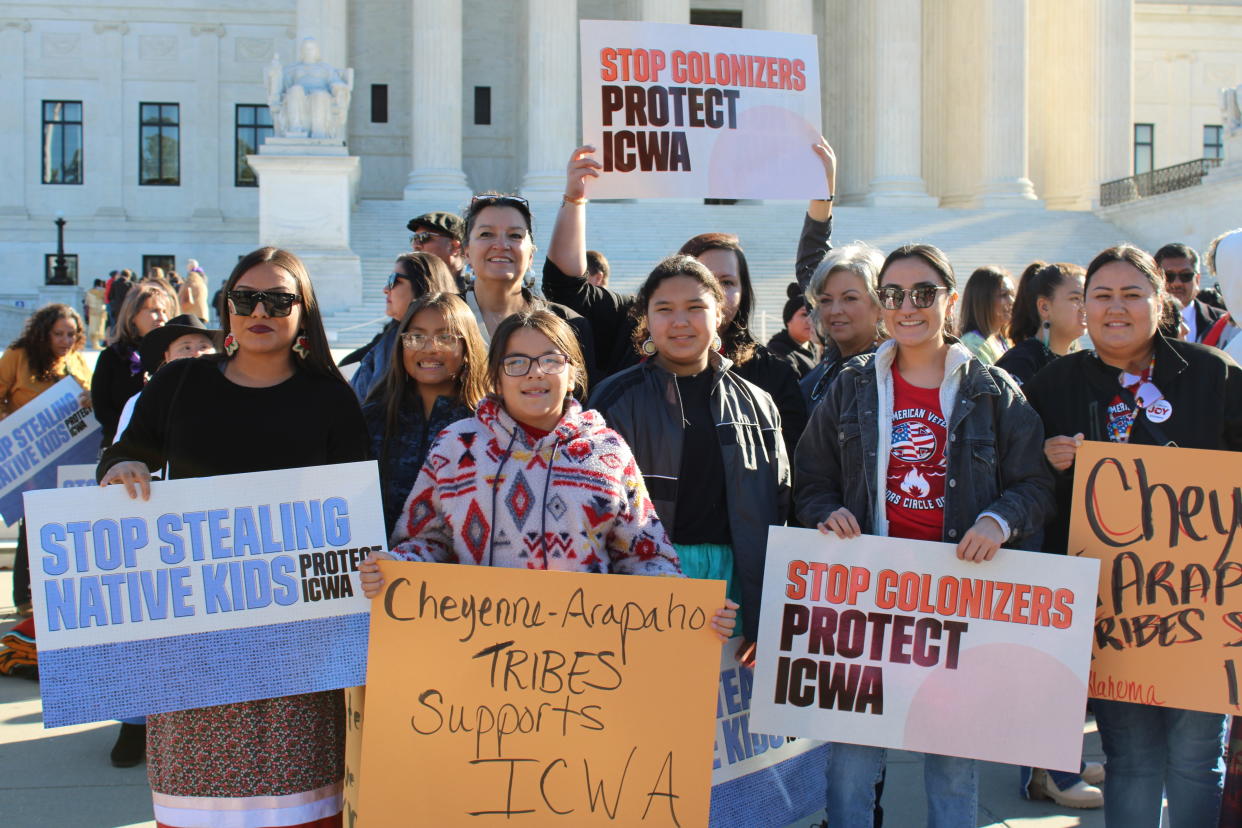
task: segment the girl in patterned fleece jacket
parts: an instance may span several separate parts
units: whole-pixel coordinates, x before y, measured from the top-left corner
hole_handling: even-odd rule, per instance
[[[586,378],[573,332],[554,314],[542,310],[511,315],[496,329],[489,358],[489,374],[495,395],[483,400],[474,418],[452,424],[438,435],[392,535],[393,553],[373,555],[361,567],[362,585],[369,598],[379,593],[383,583],[376,559],[383,558],[572,571],[681,576],[678,558],[655,511],[628,445],[595,411],[585,411],[570,393]],[[731,601],[712,621],[718,632],[729,635],[736,621]]]

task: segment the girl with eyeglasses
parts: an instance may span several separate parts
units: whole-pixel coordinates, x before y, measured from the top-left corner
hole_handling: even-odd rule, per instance
[[[391,534],[435,437],[450,424],[470,417],[486,392],[486,369],[487,351],[474,320],[463,300],[452,293],[438,292],[416,298],[398,324],[395,348],[386,375],[375,385],[362,409],[370,435],[372,456],[379,461],[385,524]]]
[[[302,262],[290,252],[268,247],[251,252],[238,263],[224,287],[229,313],[223,318],[224,354],[176,361],[162,368],[148,384],[121,439],[104,453],[98,471],[102,485],[123,484],[131,497],[150,498],[150,469],[165,467],[171,479],[294,468],[367,460],[367,432],[357,400],[333,363],[310,279]],[[328,691],[158,714],[147,717],[148,772],[157,826],[217,825],[224,817],[257,825],[315,826],[339,825],[344,757],[343,692]]]
[[[687,576],[726,580],[731,598],[741,605],[744,639],[738,650],[739,661],[751,666],[757,633],[768,526],[784,524],[788,512],[790,471],[780,431],[781,419],[771,395],[734,373],[731,361],[720,353],[720,330],[725,299],[719,283],[704,263],[686,254],[666,258],[650,274],[637,295],[638,321],[636,340],[651,359],[609,377],[592,395],[592,404],[632,447],[656,508],[668,529]]]
[[[411,303],[419,297],[432,293],[457,293],[456,285],[452,275],[442,260],[430,253],[412,252],[398,256],[383,289],[385,296],[385,313],[391,320],[368,344],[348,355],[339,363],[343,366],[358,362],[359,366],[350,378],[350,384],[360,399],[364,401],[381,382],[387,373],[397,338],[399,325]]]
[[[489,353],[488,374],[491,391],[472,418],[452,424],[434,442],[394,533],[392,554],[373,554],[361,566],[363,589],[370,598],[378,594],[384,582],[376,560],[396,559],[597,573],[680,576],[681,570],[628,445],[596,411],[584,410],[574,397],[585,392],[585,369],[575,336],[566,323],[547,309],[514,313],[496,328]],[[726,638],[735,623],[734,609],[728,606],[717,613],[712,624]]]
[[[959,559],[978,562],[991,561],[1001,546],[1034,546],[1053,501],[1052,479],[1042,456],[1043,430],[1038,416],[1006,373],[979,361],[951,335],[950,321],[956,298],[953,269],[943,253],[931,245],[904,245],[887,256],[877,278],[883,325],[891,338],[873,352],[848,361],[813,415],[798,449],[795,464],[797,514],[802,523],[847,540],[864,534],[954,543]],[[828,767],[828,820],[836,828],[871,828],[876,784],[886,764],[883,748],[834,743]],[[978,774],[975,760],[926,754],[924,760],[930,824],[942,828],[973,828],[976,824]]]

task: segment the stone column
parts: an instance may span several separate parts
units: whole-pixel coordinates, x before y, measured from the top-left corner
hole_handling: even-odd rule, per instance
[[[743,27],[801,34],[813,34],[813,19],[812,0],[746,0],[743,4]]]
[[[985,0],[983,7],[983,60],[982,174],[978,190],[978,200],[983,207],[1009,207],[1040,206],[1028,175],[1027,82],[1028,36],[1028,15],[1027,0]]]
[[[0,78],[15,79],[11,82],[0,83],[0,110],[11,115],[0,120],[0,153],[7,159],[0,167],[0,216],[27,217],[25,203],[27,164],[26,133],[36,121],[29,121],[26,107],[24,75],[25,35],[32,29],[29,21],[22,19],[0,19]]]
[[[124,39],[130,27],[124,22],[95,22],[93,31],[98,35],[100,90],[99,100],[120,102],[122,112],[101,112],[99,103],[95,105],[93,115],[90,101],[84,101],[84,179],[90,182],[101,196],[100,206],[96,210],[97,216],[123,218],[127,215],[124,207],[127,185],[137,185],[137,154],[126,152],[123,129],[136,122],[138,111],[128,111],[123,89]],[[133,177],[127,182],[124,177],[127,170]]]
[[[405,200],[416,199],[438,201],[441,209],[457,210],[471,194],[462,167],[463,72],[462,67],[462,6],[460,0],[411,0],[413,22],[410,43],[412,58],[412,96],[411,119],[412,167],[404,193]]]
[[[579,144],[578,113],[579,108],[578,63],[579,58],[577,0],[528,0],[526,24],[526,81],[527,163],[521,189],[528,197],[561,192],[565,184],[565,166],[571,150]]]
[[[192,118],[183,118],[180,132],[181,140],[182,186],[189,185],[194,194],[193,219],[222,220],[220,191],[224,183],[221,179],[221,152],[210,136],[220,134],[220,112],[219,74],[220,42],[226,33],[222,24],[195,24],[190,28],[199,54],[195,104]],[[232,150],[232,140],[226,140],[224,144]]]
[[[1128,177],[1133,175],[1133,0],[1096,0],[1096,53],[1097,75],[1094,87],[1097,91],[1096,121],[1099,129],[1096,157],[1097,185],[1091,200],[1098,201],[1098,183]]]
[[[347,37],[348,27],[347,0],[297,0],[297,39],[300,45],[301,40],[308,37],[315,38],[319,44],[322,59],[334,67],[344,70],[348,65],[348,54]]]
[[[874,0],[872,21],[874,118],[871,138],[873,149],[873,176],[864,203],[871,206],[935,207],[938,200],[928,195],[922,172],[922,0]]]
[[[674,23],[685,24],[689,23],[689,0],[637,0],[638,4],[637,19],[646,22]]]

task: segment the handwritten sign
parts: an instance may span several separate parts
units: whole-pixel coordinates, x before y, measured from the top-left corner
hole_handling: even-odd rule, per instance
[[[828,196],[822,165],[811,148],[821,133],[818,55],[815,37],[760,30],[624,21],[582,20],[580,26],[584,142],[597,147],[601,176],[590,185],[592,198],[662,197],[669,198],[820,198]]]
[[[26,493],[26,516],[45,726],[50,727],[359,685],[364,680],[368,606],[357,581],[357,566],[372,551],[386,548],[376,466],[369,462],[152,483],[150,501],[130,500],[122,486],[44,490]]]
[[[864,536],[846,541],[810,529],[770,528],[751,726],[763,731],[1064,770],[1079,768],[1097,566],[1093,561],[1003,549],[993,561],[978,565],[957,560],[952,544]]]
[[[1242,541],[1237,538],[1242,521],[1242,456],[1235,453],[1086,441],[1079,449],[1075,461],[1074,496],[1068,552],[1101,561],[1090,693],[1092,697],[1220,713],[1239,713],[1242,663]]]
[[[0,422],[0,515],[6,523],[13,524],[22,517],[22,496],[25,491],[57,487],[57,468],[61,465],[95,463],[100,448],[100,427],[91,410],[79,404],[84,390],[73,377],[68,375]]]
[[[710,617],[724,601],[723,582],[393,562],[382,564],[388,586],[373,605],[358,813],[360,825],[391,825],[396,816],[414,813],[427,825],[547,825],[554,820],[577,826],[631,824],[662,826],[707,824],[712,760],[713,700],[721,647],[710,631]]]
[[[763,814],[765,824],[786,825],[811,816],[823,810],[826,804],[824,773],[828,757],[828,745],[818,741],[752,732],[749,719],[754,672],[736,663],[734,656],[736,641],[722,649],[716,712],[716,739],[713,765],[710,827],[715,828],[750,828],[756,824],[755,814]]]

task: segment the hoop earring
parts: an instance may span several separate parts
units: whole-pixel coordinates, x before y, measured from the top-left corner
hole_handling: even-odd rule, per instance
[[[1047,347],[1050,343],[1050,329],[1051,325],[1049,320],[1043,320],[1041,327],[1041,331],[1040,338],[1043,344]]]
[[[649,337],[641,343],[640,349],[643,354],[648,357],[653,356],[657,353],[657,348],[653,340]]]
[[[230,332],[225,338],[223,344],[223,349],[226,355],[231,357],[238,351],[239,346],[235,336]]]
[[[711,349],[715,351],[720,352],[723,347],[723,343],[721,338],[718,333],[713,336],[711,344]]]
[[[309,341],[305,334],[299,334],[292,345],[292,350],[299,358],[304,360],[308,357],[310,352],[309,345]]]

